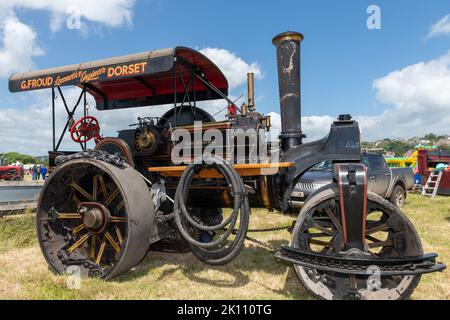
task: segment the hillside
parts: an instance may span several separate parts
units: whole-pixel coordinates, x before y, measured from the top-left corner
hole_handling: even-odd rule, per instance
[[[11,152],[3,154],[3,157],[6,163],[11,163],[20,162],[24,164],[38,164],[47,165],[48,163],[48,158],[46,157],[35,157],[28,155],[18,153],[14,152]]]
[[[391,155],[399,157],[403,156],[408,150],[412,150],[418,145],[424,145],[437,146],[438,150],[450,152],[450,136],[446,135],[439,136],[431,133],[421,137],[414,137],[406,139],[385,139],[372,142],[368,142],[366,141],[362,142],[362,147],[366,149],[383,149],[385,153],[391,154]]]

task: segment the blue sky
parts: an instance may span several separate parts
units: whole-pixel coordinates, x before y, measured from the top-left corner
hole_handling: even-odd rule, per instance
[[[442,84],[448,84],[450,65],[446,58],[450,49],[450,31],[446,32],[445,19],[440,33],[429,37],[430,28],[450,13],[450,0],[416,1],[397,0],[383,1],[348,0],[344,1],[234,1],[112,0],[105,9],[88,10],[84,7],[90,2],[65,0],[60,1],[74,5],[84,3],[81,12],[82,30],[70,30],[65,27],[66,12],[50,1],[40,0],[43,5],[34,5],[30,0],[8,0],[6,4],[0,4],[0,16],[10,17],[31,29],[36,37],[30,43],[37,48],[36,55],[32,56],[27,66],[20,66],[20,61],[9,61],[9,65],[16,63],[19,72],[25,67],[38,69],[75,63],[160,48],[182,45],[200,49],[209,48],[225,49],[248,64],[256,64],[263,76],[258,77],[256,88],[258,110],[265,113],[279,112],[275,51],[270,39],[277,33],[288,30],[300,31],[306,36],[302,46],[302,97],[306,128],[310,128],[312,138],[326,132],[323,127],[340,113],[350,113],[359,117],[363,130],[363,137],[369,140],[385,137],[402,137],[430,131],[449,133],[450,120],[431,127],[426,122],[416,120],[435,109],[439,112],[450,112],[450,101],[446,105],[447,94],[439,101],[426,101],[428,92],[420,85],[430,83],[427,78],[415,79],[428,70],[440,93]],[[0,72],[0,107],[1,125],[14,109],[14,119],[20,119],[20,113],[29,114],[32,108],[44,105],[44,94],[17,95],[8,92],[6,75]],[[366,8],[373,3],[381,8],[381,30],[368,30]],[[413,119],[406,118],[411,124],[391,131],[385,123],[402,114],[409,114],[412,109]],[[7,141],[17,130],[0,128],[0,152],[11,147]],[[232,91],[233,96],[245,94],[246,86],[241,80]],[[46,145],[37,143],[32,148],[33,153],[43,152]],[[0,68],[6,48],[4,42],[0,47]],[[400,88],[411,87],[414,92],[406,97]],[[50,27],[58,18],[64,22],[60,26]],[[441,72],[436,77],[434,61]],[[38,121],[50,121],[43,116]],[[108,20],[113,12],[116,18]],[[30,48],[24,44],[24,51]]]

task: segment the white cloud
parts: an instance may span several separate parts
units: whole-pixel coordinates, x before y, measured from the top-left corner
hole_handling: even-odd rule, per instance
[[[230,89],[233,89],[247,82],[247,73],[252,71],[255,75],[255,78],[260,80],[264,77],[263,72],[260,66],[257,62],[248,63],[239,57],[235,54],[225,49],[213,48],[205,48],[200,51],[213,61],[223,72],[228,80]]]
[[[379,117],[365,117],[361,119],[366,136],[373,138],[390,137],[405,137],[424,134],[431,132],[448,134],[450,130],[450,50],[447,54],[427,62],[421,62],[393,72],[384,77],[374,81],[374,87],[377,98],[380,102],[394,105],[393,109],[386,110]]]
[[[450,35],[450,14],[447,14],[447,15],[443,17],[438,21],[430,27],[428,37],[433,37],[443,35]]]
[[[16,15],[15,10],[21,9],[46,11],[50,13],[50,29],[57,32],[73,14],[79,14],[81,23],[81,31],[83,35],[87,34],[87,29],[88,23],[112,27],[119,27],[125,25],[130,25],[132,21],[132,9],[136,0],[100,0],[90,1],[68,0],[1,0],[0,5],[0,78],[8,77],[11,73],[27,71],[34,67],[33,59],[37,56],[44,54],[37,41],[37,33],[32,27],[20,21]],[[90,28],[98,34],[98,29],[94,26]]]
[[[450,50],[447,54],[427,62],[421,62],[390,73],[384,77],[377,79],[373,82],[377,101],[394,106],[376,116],[362,116],[358,115],[354,117],[360,124],[363,140],[374,140],[386,138],[403,138],[422,135],[432,132],[439,134],[450,134]],[[325,116],[302,117],[302,131],[308,136],[307,140],[316,139],[324,136],[328,133],[330,125],[335,117]],[[273,123],[279,123],[279,115],[275,115]]]
[[[0,22],[0,35],[1,42],[0,51],[0,77],[7,77],[12,73],[21,70],[30,70],[34,65],[33,58],[44,53],[37,43],[36,40],[37,34],[32,28],[19,21],[15,15],[9,14],[4,20]]]
[[[132,22],[132,9],[136,0],[99,0],[91,1],[69,0],[2,0],[0,6],[5,8],[14,9],[25,9],[49,11],[51,14],[50,26],[52,31],[56,31],[60,29],[65,21],[73,14],[79,13],[82,19],[102,24],[109,27],[119,27]]]
[[[303,116],[302,119],[302,132],[307,136],[304,142],[316,140],[322,138],[329,132],[331,124],[335,119],[335,117],[329,116]],[[271,112],[268,114],[271,118],[271,130],[273,133],[269,136],[269,140],[276,140],[281,132],[281,117],[279,113],[275,112]]]

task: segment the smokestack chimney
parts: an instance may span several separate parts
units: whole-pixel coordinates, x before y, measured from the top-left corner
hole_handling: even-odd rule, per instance
[[[255,106],[254,95],[254,73],[247,73],[248,92],[248,108],[250,112],[254,112],[256,110]]]
[[[297,32],[284,32],[273,38],[272,42],[276,47],[277,55],[278,73],[280,104],[282,131],[280,136],[281,142],[281,146],[284,151],[301,144],[303,136],[301,129],[301,108],[300,85],[300,44],[304,37],[303,35]]]

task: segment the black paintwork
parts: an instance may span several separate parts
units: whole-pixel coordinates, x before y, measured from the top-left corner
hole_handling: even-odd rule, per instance
[[[282,132],[280,136],[283,150],[287,150],[302,143],[301,118],[300,76],[300,65],[298,62],[300,59],[300,40],[289,39],[289,40],[279,42],[275,44],[276,46],[278,69],[278,75]]]
[[[359,127],[356,121],[350,120],[338,120],[332,124],[330,132],[328,136],[320,140],[304,144],[294,147],[283,153],[281,160],[283,162],[294,162],[295,166],[286,170],[286,174],[283,176],[285,188],[282,192],[281,201],[278,208],[284,212],[289,210],[289,203],[291,194],[295,184],[302,175],[305,172],[318,163],[329,160],[335,162],[357,162],[361,161],[360,135]]]
[[[364,230],[366,223],[367,184],[366,169],[363,164],[335,164],[333,172],[335,180],[338,186],[340,201],[340,210],[342,225],[344,233],[344,251],[356,249],[361,251],[365,251],[365,234]]]

